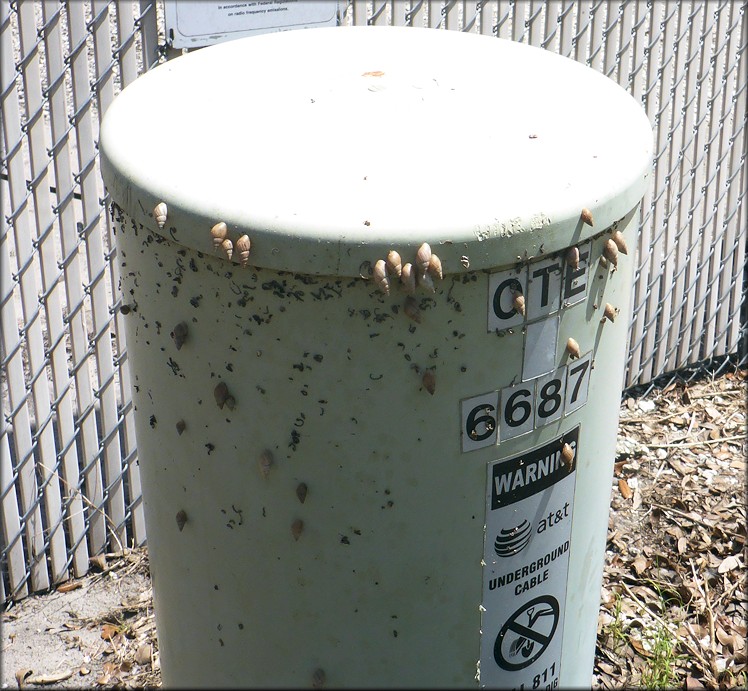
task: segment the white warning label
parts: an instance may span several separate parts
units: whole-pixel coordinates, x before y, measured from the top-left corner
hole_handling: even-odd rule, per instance
[[[563,631],[579,432],[578,426],[554,441],[510,459],[493,462],[488,465],[487,509],[483,577],[483,609],[481,630],[480,687],[527,689],[550,689],[558,687]]]

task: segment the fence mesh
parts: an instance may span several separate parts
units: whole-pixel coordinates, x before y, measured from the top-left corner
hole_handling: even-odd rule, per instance
[[[145,542],[127,357],[119,309],[117,262],[96,155],[100,118],[116,94],[145,70],[176,53],[164,40],[163,7],[154,0],[25,1],[0,3],[2,150],[1,177],[3,220],[0,242],[0,361],[2,365],[2,433],[0,437],[2,599],[17,599],[86,572],[92,554]],[[396,25],[471,32],[529,43],[583,62],[619,83],[643,104],[653,126],[655,145],[652,184],[641,205],[633,311],[625,386],[638,393],[674,378],[747,366],[745,290],[746,98],[746,4],[727,0],[625,2],[541,1],[349,1],[339,3],[342,25]],[[584,94],[569,94],[580,102],[580,117],[584,117]]]

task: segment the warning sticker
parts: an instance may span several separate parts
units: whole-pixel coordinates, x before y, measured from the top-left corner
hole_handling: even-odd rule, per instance
[[[568,570],[579,433],[579,425],[554,441],[510,459],[493,462],[488,465],[488,480],[481,638],[480,685],[484,687],[551,689],[558,686]]]

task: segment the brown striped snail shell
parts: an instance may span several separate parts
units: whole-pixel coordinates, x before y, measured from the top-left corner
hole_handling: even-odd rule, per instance
[[[581,353],[580,347],[576,340],[570,337],[567,341],[566,349],[572,359],[576,359],[580,357]]]
[[[419,308],[417,302],[414,297],[408,296],[405,301],[403,309],[405,314],[411,319],[417,323],[421,323],[421,313]]]
[[[614,322],[616,317],[619,311],[610,304],[611,303],[606,303],[604,307],[604,320],[606,317],[609,321]]]
[[[293,537],[297,542],[304,529],[304,524],[301,519],[297,519],[292,522],[291,528],[291,532]]]
[[[167,219],[168,211],[167,206],[165,202],[161,202],[156,205],[153,211],[153,215],[158,225],[159,229],[163,229]]]
[[[574,459],[574,451],[570,444],[564,443],[561,451],[561,455],[562,463],[566,466],[570,468],[572,463]]]
[[[248,263],[250,251],[251,243],[248,235],[244,234],[236,241],[235,248],[238,253],[242,267],[246,267]]]
[[[402,261],[400,256],[398,252],[392,249],[388,254],[386,260],[386,264],[388,272],[392,275],[395,275],[399,278],[402,272]]]
[[[591,212],[588,208],[583,208],[580,215],[583,222],[590,226],[594,225],[593,217]]]
[[[376,261],[373,270],[373,278],[375,283],[381,292],[383,292],[385,295],[389,295],[390,290],[389,281],[387,274],[386,262],[381,259]]]
[[[566,254],[566,262],[572,269],[576,271],[579,267],[580,259],[580,255],[578,247],[574,246],[574,247],[569,248]]]
[[[603,254],[604,258],[610,262],[614,267],[617,267],[618,255],[618,248],[616,244],[613,240],[609,238],[605,243],[603,247]]]
[[[233,244],[230,239],[226,238],[221,242],[221,247],[228,260],[231,260],[233,255]]]
[[[176,515],[176,521],[178,528],[181,533],[187,521],[187,513],[183,510],[179,510]]]
[[[429,261],[428,270],[431,275],[435,278],[442,280],[443,276],[442,263],[440,259],[436,254],[432,253]]]
[[[272,452],[266,448],[260,455],[258,462],[259,468],[263,478],[267,479],[270,473],[270,471],[274,463],[274,458]]]
[[[296,495],[300,503],[304,503],[308,493],[308,488],[306,484],[302,482],[297,485],[296,491]]]
[[[423,374],[422,379],[422,383],[424,387],[430,395],[433,395],[435,391],[435,383],[436,385],[435,373],[433,369],[427,369]]]
[[[402,268],[402,272],[400,278],[406,292],[412,295],[415,293],[416,285],[416,276],[415,269],[411,263],[406,263]]]
[[[418,278],[418,284],[433,293],[435,293],[435,286],[432,278],[430,274],[428,272],[421,274]]]
[[[215,251],[219,249],[224,239],[226,239],[228,233],[228,229],[226,223],[221,221],[217,223],[212,227],[210,231]]]
[[[628,254],[627,245],[624,237],[620,230],[617,230],[612,233],[611,238],[615,244],[617,248],[620,253],[626,255]]]
[[[523,316],[525,315],[525,299],[523,294],[519,293],[513,293],[512,304],[514,308],[517,313]]]
[[[418,268],[420,276],[424,274],[428,271],[430,261],[432,254],[431,249],[428,243],[423,243],[419,248],[416,255],[416,259],[415,263]]]

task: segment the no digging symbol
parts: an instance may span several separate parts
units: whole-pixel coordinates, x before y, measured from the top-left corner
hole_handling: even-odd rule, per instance
[[[494,645],[494,658],[499,667],[508,671],[517,671],[529,666],[541,656],[551,642],[559,621],[559,603],[553,596],[547,595],[535,598],[515,611],[500,630]]]

